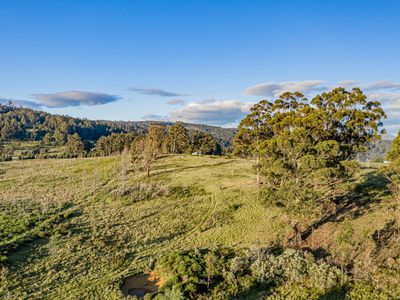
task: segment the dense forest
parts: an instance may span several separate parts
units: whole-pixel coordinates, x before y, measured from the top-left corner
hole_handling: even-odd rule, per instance
[[[134,136],[140,136],[146,134],[151,124],[157,124],[167,128],[175,124],[171,122],[135,121],[110,121],[81,119],[72,117],[52,114],[27,108],[15,107],[11,103],[8,105],[0,105],[0,142],[15,141],[39,141],[45,144],[51,144],[60,146],[67,145],[69,139],[74,139],[70,136],[77,134],[84,145],[85,150],[89,150],[95,147],[97,141],[102,137],[110,136],[111,134],[128,133]],[[231,128],[224,128],[206,125],[184,123],[183,126],[188,130],[188,134],[192,139],[200,134],[211,135],[217,144],[218,149],[216,152],[221,153],[230,151],[232,140],[236,130]]]

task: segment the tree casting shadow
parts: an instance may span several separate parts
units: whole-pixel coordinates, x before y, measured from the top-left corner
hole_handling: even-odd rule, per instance
[[[388,187],[389,180],[375,171],[371,171],[363,175],[363,180],[357,185],[352,193],[345,198],[337,199],[336,203],[338,207],[334,212],[326,215],[314,223],[301,233],[301,240],[306,240],[313,232],[313,231],[330,222],[340,222],[349,216],[353,219],[358,218],[370,210],[373,203],[379,203],[382,198],[390,194]]]

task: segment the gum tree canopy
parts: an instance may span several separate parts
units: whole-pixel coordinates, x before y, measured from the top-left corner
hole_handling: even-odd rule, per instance
[[[379,128],[382,124],[381,120],[386,117],[378,101],[369,101],[358,87],[348,91],[343,88],[336,88],[331,91],[318,95],[309,101],[300,93],[286,92],[272,102],[263,100],[253,106],[249,115],[240,123],[238,132],[234,140],[235,154],[242,156],[252,156],[257,158],[256,168],[258,173],[263,175],[266,191],[274,193],[274,198],[292,212],[299,211],[309,199],[316,203],[315,199],[328,199],[332,200],[343,194],[346,190],[341,183],[349,183],[349,179],[357,165],[351,161],[356,153],[367,149],[368,143],[380,136]]]
[[[364,150],[370,141],[379,137],[379,129],[382,125],[381,120],[386,117],[378,101],[369,101],[358,87],[349,92],[342,88],[336,88],[329,92],[318,95],[309,101],[299,92],[294,93],[286,92],[273,102],[263,100],[253,106],[249,115],[240,123],[238,132],[234,141],[236,154],[246,156],[252,154],[256,149],[260,149],[260,143],[278,136],[296,133],[302,136],[302,140],[308,144],[315,145],[321,142],[330,141],[338,147],[337,159],[345,160],[353,157],[355,153]],[[314,152],[308,147],[302,151]]]

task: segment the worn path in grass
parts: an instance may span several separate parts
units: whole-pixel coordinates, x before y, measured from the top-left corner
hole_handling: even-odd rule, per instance
[[[143,174],[132,173],[128,165],[126,175],[122,174],[122,161],[119,157],[88,159],[26,161],[3,164],[6,173],[0,177],[1,203],[16,201],[51,201],[57,203],[69,202],[72,209],[80,213],[65,221],[67,232],[50,236],[46,242],[23,248],[17,255],[20,259],[10,266],[8,289],[12,291],[11,298],[28,298],[32,299],[49,298],[119,298],[119,281],[125,276],[143,271],[152,260],[168,252],[201,246],[210,247],[220,244],[245,246],[260,242],[267,244],[271,236],[259,234],[268,230],[269,215],[262,206],[257,203],[253,172],[250,161],[209,157],[176,156],[161,159],[149,179]],[[130,200],[130,196],[111,196],[112,192],[124,186],[133,186],[139,183],[145,185],[159,185],[178,193],[167,196],[162,196],[136,202]]]
[[[85,286],[85,289],[90,290],[94,290],[97,285],[101,285],[108,282],[117,280],[128,275],[130,269],[136,270],[138,265],[143,265],[144,262],[155,255],[158,257],[167,252],[183,248],[187,242],[195,240],[197,235],[201,234],[201,228],[213,214],[220,203],[221,199],[212,194],[203,199],[206,201],[208,208],[203,215],[199,222],[192,224],[192,227],[182,233],[177,235],[166,241],[167,243],[160,244],[146,250],[138,251],[118,269],[117,269],[112,272],[93,280]],[[166,175],[174,173],[176,175],[181,172],[188,171],[192,172],[197,171],[201,168],[205,168],[209,171],[214,167],[218,167],[227,164],[231,164],[235,162],[234,160],[221,161],[217,159],[210,160],[213,163],[204,163],[204,159],[195,161],[195,166],[175,166],[175,163],[171,168],[166,168],[161,165],[158,170],[154,171],[152,175],[154,177],[150,180],[164,180]],[[146,179],[142,173],[136,176],[142,180]],[[56,297],[58,293],[53,293],[48,296]],[[200,176],[200,182],[206,180]],[[180,157],[184,161],[188,157]],[[179,161],[179,157],[172,158]],[[188,162],[183,161],[184,165]],[[181,177],[186,177],[186,174]],[[214,183],[218,186],[218,183]],[[211,187],[214,189],[217,187]],[[169,162],[171,158],[167,161]]]
[[[239,248],[271,245],[287,234],[288,229],[281,212],[278,208],[266,206],[259,197],[251,161],[216,157],[181,155],[160,159],[148,179],[145,174],[133,172],[130,165],[122,166],[123,159],[116,157],[85,159],[45,160],[4,163],[0,167],[6,173],[0,175],[0,205],[5,209],[21,202],[43,205],[69,203],[72,209],[79,212],[66,220],[61,233],[51,232],[48,238],[37,244],[17,250],[18,259],[10,265],[5,288],[9,292],[0,291],[0,298],[8,295],[10,299],[121,299],[120,282],[124,277],[148,270],[156,259],[170,252],[200,247],[231,246]],[[383,227],[390,214],[388,198],[384,194],[378,202],[373,195],[378,190],[375,186],[369,193],[365,189],[364,200],[372,196],[364,213],[351,217],[351,223],[354,228],[354,241],[359,244],[369,245],[368,235]],[[340,231],[341,219],[324,223],[308,237],[307,244],[313,247],[325,247],[328,251],[334,246],[336,233]],[[115,193],[134,186],[143,186],[143,193],[149,193],[148,197],[138,197],[137,192]],[[152,187],[161,193],[152,192]]]

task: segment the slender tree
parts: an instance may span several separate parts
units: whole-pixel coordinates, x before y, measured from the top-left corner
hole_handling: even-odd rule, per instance
[[[151,124],[148,130],[147,137],[149,140],[150,145],[148,146],[155,149],[152,149],[159,155],[163,153],[168,153],[167,140],[168,135],[167,130],[165,125],[154,123],[152,124]]]
[[[272,125],[270,121],[272,117],[272,104],[266,100],[262,100],[250,109],[250,114],[245,117],[241,122],[238,128],[238,132],[234,139],[234,155],[245,157],[251,156],[256,158],[255,169],[256,167],[257,185],[260,186],[261,182],[260,176],[261,168],[260,160],[261,156],[261,143],[272,136]]]
[[[185,153],[189,145],[189,138],[187,129],[183,126],[183,123],[179,122],[177,122],[177,123],[169,127],[168,133],[169,151],[174,154],[177,153]]]
[[[143,170],[147,172],[147,177],[149,177],[154,164],[161,153],[160,145],[157,141],[153,139],[148,136],[145,137],[137,138],[132,142],[131,149],[131,154],[132,162],[135,168],[139,170]]]

